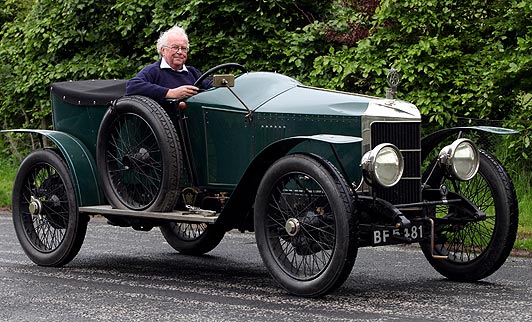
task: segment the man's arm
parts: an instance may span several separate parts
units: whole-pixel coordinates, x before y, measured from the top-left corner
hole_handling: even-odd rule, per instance
[[[157,82],[156,75],[153,73],[157,71],[152,68],[152,65],[151,65],[144,68],[134,77],[127,82],[126,87],[126,95],[141,95],[145,96],[150,97],[159,101],[164,99],[169,89],[165,87],[156,84]]]
[[[176,88],[170,89],[169,89],[165,97],[167,98],[184,99],[194,95],[198,93],[198,88],[192,85],[183,85]]]
[[[166,87],[158,84],[168,82],[168,80],[163,81],[164,77],[162,74],[158,64],[152,64],[142,69],[138,74],[138,75],[128,81],[126,85],[126,95],[140,95],[147,96],[159,101],[163,101],[166,98],[184,99],[196,94],[198,93],[198,88],[192,85],[187,84],[173,88]]]

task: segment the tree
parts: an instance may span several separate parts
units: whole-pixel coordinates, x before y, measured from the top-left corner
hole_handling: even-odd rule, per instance
[[[50,125],[49,84],[55,81],[100,78],[130,78],[143,66],[157,59],[155,43],[160,32],[175,24],[185,26],[191,40],[190,64],[203,70],[223,62],[236,62],[246,65],[249,70],[269,70],[287,74],[311,85],[383,96],[387,86],[385,76],[387,68],[395,67],[402,75],[399,97],[417,104],[426,120],[433,124],[444,125],[460,116],[510,120],[512,126],[519,126],[524,131],[512,144],[515,153],[528,157],[530,124],[521,114],[530,112],[532,33],[532,2],[524,0],[474,0],[466,2],[454,0],[411,0],[407,1],[377,0],[330,0],[326,1],[290,0],[121,0],[107,1],[85,0],[4,0],[0,15],[3,19],[0,34],[0,57],[3,64],[0,68],[0,108],[4,127],[45,127]]]
[[[48,127],[49,123],[50,109],[48,90],[51,83],[57,81],[106,78],[130,78],[144,65],[156,59],[155,42],[160,32],[177,23],[187,28],[193,42],[190,60],[196,65],[206,68],[224,61],[236,61],[249,64],[251,68],[279,70],[283,63],[282,48],[286,46],[285,37],[291,30],[305,25],[321,11],[322,5],[307,0],[293,1],[205,1],[201,0],[181,1],[122,0],[110,1],[82,0],[41,0],[32,2],[27,14],[5,24],[0,35],[0,56],[4,63],[0,77],[0,89],[3,94],[0,110],[5,117],[3,126]]]

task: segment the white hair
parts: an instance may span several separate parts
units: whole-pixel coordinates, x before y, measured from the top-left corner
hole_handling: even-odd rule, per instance
[[[172,34],[179,34],[183,36],[186,40],[188,45],[188,37],[184,29],[183,28],[176,25],[161,34],[157,42],[157,50],[159,54],[161,54],[161,50],[163,46],[167,46],[168,44],[168,36]]]

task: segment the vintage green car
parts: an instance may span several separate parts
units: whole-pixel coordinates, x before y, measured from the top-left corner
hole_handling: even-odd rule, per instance
[[[30,153],[20,165],[13,187],[13,219],[18,238],[28,257],[40,266],[64,266],[76,256],[83,242],[90,216],[100,214],[111,224],[146,231],[158,226],[169,245],[183,254],[201,255],[216,247],[228,230],[254,231],[259,252],[271,276],[287,291],[300,296],[317,297],[330,293],[342,284],[351,272],[359,247],[417,243],[432,266],[440,273],[453,280],[474,281],[485,278],[496,271],[509,255],[516,237],[518,222],[518,204],[511,178],[492,154],[478,148],[467,135],[478,132],[504,134],[513,132],[509,129],[478,126],[447,128],[421,138],[421,115],[416,106],[393,97],[381,98],[309,87],[281,74],[266,72],[249,72],[237,64],[224,64],[210,70],[203,76],[212,78],[214,86],[184,101],[158,102],[143,96],[125,96],[125,80],[107,80],[63,82],[51,84],[54,130],[17,129],[3,132],[26,132],[41,138],[42,147]],[[237,74],[216,74],[224,69],[238,70]]]

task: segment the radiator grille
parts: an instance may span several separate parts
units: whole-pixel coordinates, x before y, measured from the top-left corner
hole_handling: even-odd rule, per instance
[[[400,149],[403,155],[405,167],[402,180],[396,186],[389,188],[385,188],[377,187],[373,188],[377,196],[393,204],[401,204],[421,201],[421,151],[420,147],[421,143],[421,127],[420,123],[414,122],[395,123],[385,122],[374,122],[371,126],[371,148],[381,143],[392,143]]]

